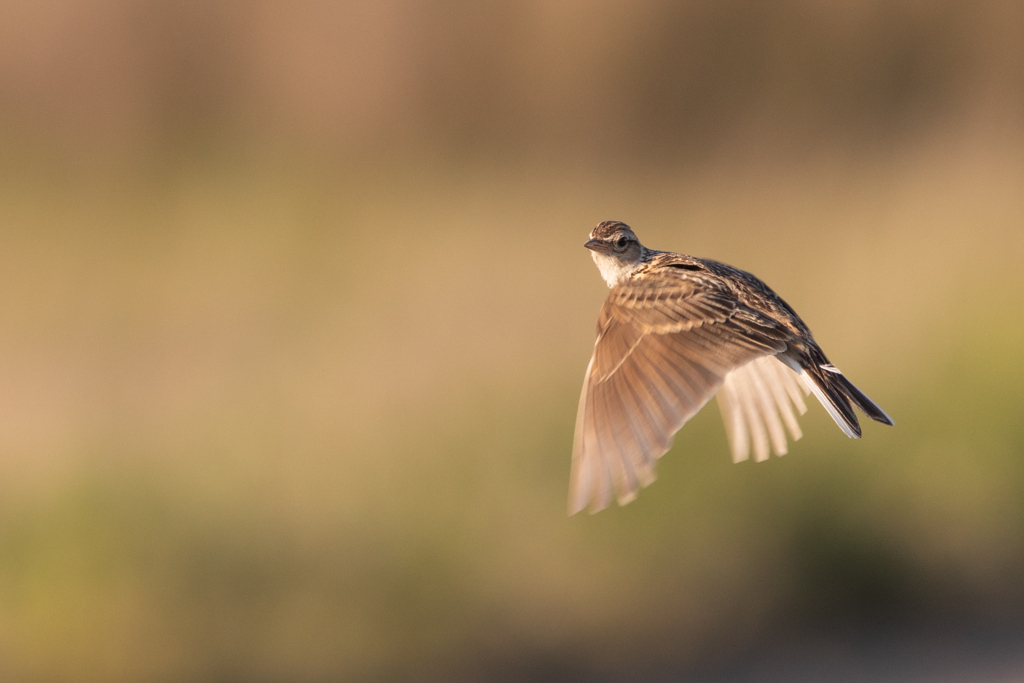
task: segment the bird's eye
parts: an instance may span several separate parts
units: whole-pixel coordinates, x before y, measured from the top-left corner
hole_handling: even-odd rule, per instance
[[[624,237],[619,237],[617,241],[616,240],[616,245],[617,249],[621,250],[625,249],[628,240]]]

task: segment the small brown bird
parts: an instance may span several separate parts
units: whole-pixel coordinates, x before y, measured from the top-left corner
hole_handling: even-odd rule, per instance
[[[610,505],[613,491],[621,506],[634,499],[639,488],[654,482],[656,460],[670,448],[673,435],[717,393],[734,462],[748,459],[752,445],[756,461],[769,459],[769,444],[778,456],[787,453],[786,427],[795,441],[802,436],[793,408],[802,414],[807,410],[799,389],[813,393],[848,437],[859,438],[862,433],[851,403],[876,421],[892,426],[893,420],[831,364],[795,311],[763,282],[751,274],[714,261],[644,248],[628,225],[606,220],[593,229],[586,246],[611,290],[599,316],[595,349],[587,370],[578,409],[571,470],[568,510],[572,515],[589,506],[592,514]]]

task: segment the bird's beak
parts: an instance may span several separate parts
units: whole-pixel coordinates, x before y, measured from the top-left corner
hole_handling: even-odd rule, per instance
[[[596,251],[606,251],[605,245],[598,240],[594,239],[590,239],[583,245],[587,248]]]

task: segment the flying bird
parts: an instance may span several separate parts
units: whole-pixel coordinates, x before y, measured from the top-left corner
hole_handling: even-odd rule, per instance
[[[640,487],[654,482],[656,460],[669,450],[674,434],[717,393],[734,462],[748,460],[752,448],[756,461],[768,460],[770,447],[778,456],[787,453],[786,429],[795,441],[802,436],[794,411],[802,414],[807,410],[801,394],[814,394],[848,438],[860,438],[861,430],[853,405],[876,421],[892,426],[892,419],[831,364],[800,317],[783,299],[754,275],[718,262],[644,247],[629,226],[619,221],[604,221],[592,230],[586,244],[610,292],[599,314],[596,345],[585,376],[578,409],[570,475],[569,515],[588,507],[592,513],[606,508],[614,496],[622,506],[635,498]]]

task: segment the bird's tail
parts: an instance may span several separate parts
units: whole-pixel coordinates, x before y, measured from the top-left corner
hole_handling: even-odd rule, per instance
[[[854,405],[872,419],[887,425],[894,425],[891,417],[852,383],[818,351],[807,358],[801,358],[798,362],[786,359],[793,369],[797,370],[811,391],[826,409],[837,424],[850,438],[859,438],[861,434],[861,427],[852,406]]]

